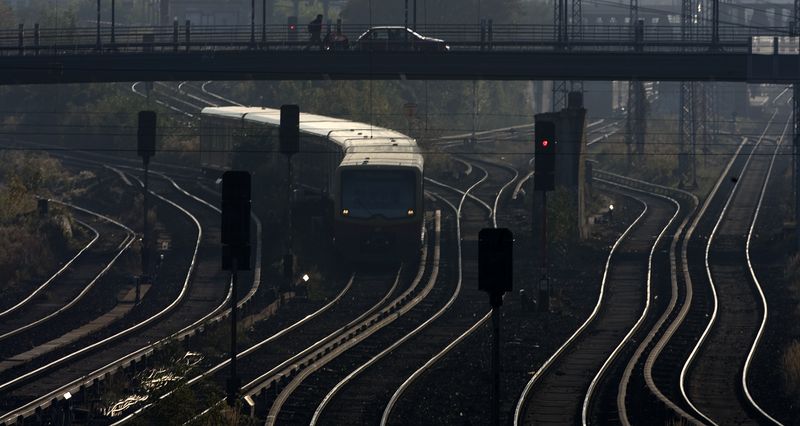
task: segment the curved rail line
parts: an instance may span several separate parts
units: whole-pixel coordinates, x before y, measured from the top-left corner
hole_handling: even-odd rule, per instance
[[[137,359],[148,356],[154,352],[156,348],[173,340],[179,340],[194,333],[204,325],[220,321],[230,314],[229,303],[231,295],[230,286],[226,297],[216,308],[195,322],[166,337],[144,347],[102,367],[85,376],[74,381],[13,411],[0,416],[0,424],[4,424],[13,417],[25,417],[31,414],[36,409],[45,407],[63,397],[65,391],[76,392],[81,384],[87,384],[122,366],[126,366]],[[176,204],[150,191],[154,195],[177,209],[192,218],[199,231],[191,263],[178,298],[166,308],[154,316],[141,323],[82,350],[88,350],[128,333],[134,332],[138,328],[146,325],[164,315],[177,305],[184,296],[196,265],[199,243],[202,238],[202,230],[197,220],[187,211]],[[257,237],[256,252],[256,261],[253,273],[253,284],[247,294],[238,302],[237,307],[241,309],[249,302],[257,291],[260,285],[262,240],[261,235],[262,223],[254,214],[250,217],[255,221]],[[178,191],[217,212],[219,209],[201,198],[194,195],[185,190],[172,179],[164,174],[151,170],[150,172],[161,177],[169,182]],[[80,162],[101,165],[114,171],[125,180],[125,173],[103,162],[90,160],[64,155],[64,157]],[[119,167],[140,171],[142,168],[119,165]],[[138,177],[131,175],[142,186],[142,182]],[[69,357],[78,354],[74,353],[61,360],[63,362]],[[25,377],[18,377],[18,381]]]
[[[384,409],[381,419],[381,425],[386,425],[393,410],[403,393],[420,377],[453,349],[487,322],[491,315],[491,310],[462,333],[408,377],[395,391]],[[492,222],[493,227],[497,228],[497,213],[499,202],[505,190],[513,184],[519,177],[519,171],[510,166],[505,165],[491,164],[497,167],[503,168],[513,173],[512,178],[503,185],[497,193],[492,208],[490,209]],[[458,282],[460,287],[462,280],[462,266],[461,247],[459,242],[459,275]],[[480,169],[488,176],[488,172],[485,168],[475,165]],[[460,242],[460,234],[461,230],[459,221],[457,229]],[[460,217],[462,204],[455,213]],[[449,189],[455,189],[450,186]]]
[[[678,298],[678,287],[676,249],[679,242],[699,203],[698,197],[686,191],[674,189],[663,186],[602,171],[597,171],[597,175],[610,175],[614,178],[620,179],[624,182],[629,182],[647,188],[656,188],[669,193],[676,192],[691,202],[691,210],[685,215],[684,219],[675,232],[669,249],[670,267],[671,298],[668,306],[645,338],[641,342],[625,368],[622,379],[619,385],[617,396],[617,408],[620,416],[620,420],[623,425],[630,425],[626,401],[629,383],[635,366],[647,348],[674,311]],[[645,380],[652,393],[658,392],[652,381],[652,375],[648,375],[645,369]],[[684,412],[683,417],[689,421],[697,422],[695,418]],[[726,177],[726,173],[722,173],[721,178]],[[684,411],[675,406],[676,410]],[[655,191],[648,193],[656,195]]]
[[[144,328],[173,310],[183,299],[188,291],[190,281],[195,269],[199,249],[203,234],[202,226],[194,215],[176,203],[152,191],[153,195],[180,211],[194,223],[198,231],[189,268],[178,296],[165,308],[141,322],[99,341],[89,345],[5,383],[0,386],[0,390],[9,388],[29,379],[52,369],[87,352]],[[169,337],[144,347],[134,353],[119,359],[105,366],[86,376],[79,378],[20,407],[4,414],[0,418],[0,424],[6,424],[21,416],[26,417],[32,414],[38,408],[43,408],[57,400],[62,398],[67,391],[77,391],[81,384],[90,382],[95,378],[101,377],[105,373],[145,352],[150,351],[158,344],[170,339]]]
[[[295,322],[290,325],[258,343],[237,354],[237,360],[246,356],[267,344],[291,332],[325,312],[335,305],[348,293],[352,286],[355,275],[351,276],[344,288],[330,301],[317,310],[307,315],[300,320]],[[230,364],[230,358],[226,360],[187,381],[181,386],[190,386],[211,375],[221,370]],[[112,423],[112,426],[124,424],[126,422],[141,414],[157,402],[151,402],[122,418]],[[171,395],[180,388],[176,388],[165,393],[158,398],[160,402]],[[204,411],[201,415],[206,413],[208,411]]]
[[[393,294],[399,279],[399,272],[391,288],[379,302],[353,320],[292,356],[246,384],[242,388],[242,394],[247,395],[253,398],[262,393],[285,377],[290,377],[297,373],[303,374],[304,369],[312,368],[316,363],[325,361],[326,357],[337,355],[343,351],[356,344],[384,325],[391,322],[425,297],[431,289],[436,280],[436,275],[432,274],[424,288],[417,295],[413,296],[424,275],[428,249],[426,243],[421,252],[421,259],[417,274],[408,288],[390,303],[385,304],[389,297]],[[214,408],[222,404],[225,400],[220,400],[185,423],[189,424],[207,414]],[[438,269],[439,257],[439,243],[438,234],[434,246],[434,270]],[[382,310],[376,313],[378,309]]]
[[[29,323],[0,335],[0,341],[4,340],[30,329],[52,319],[73,306],[83,299],[94,286],[113,266],[124,252],[126,252],[131,245],[135,240],[135,233],[129,228],[123,224],[102,214],[86,209],[70,203],[53,199],[47,201],[64,205],[73,209],[92,215],[117,226],[126,231],[127,235],[119,247],[118,251],[99,273],[92,278],[75,297],[63,306],[47,315]],[[0,391],[7,389],[7,384],[0,384]]]
[[[767,174],[760,192],[758,203],[750,226],[748,231],[745,251],[749,273],[757,289],[764,313],[755,339],[749,351],[743,368],[741,380],[745,395],[748,400],[762,415],[770,421],[776,424],[782,424],[776,419],[765,411],[754,398],[751,393],[748,384],[748,376],[751,365],[761,339],[765,330],[769,313],[768,304],[762,287],[757,277],[752,264],[751,257],[751,243],[756,224],[758,220],[763,202],[772,173],[776,157],[780,149],[782,144],[791,120],[787,120],[782,133],[771,157]],[[789,90],[787,87],[781,95]]]
[[[93,232],[94,236],[82,249],[69,260],[56,272],[32,292],[22,300],[4,311],[0,312],[0,319],[14,312],[24,306],[49,285],[54,280],[66,270],[87,250],[94,245],[96,241],[100,238],[100,233],[93,227],[82,221],[75,219],[79,224]]]
[[[650,391],[669,408],[685,419],[694,423],[700,423],[693,414],[688,413],[680,407],[659,389],[653,376],[653,371],[655,363],[689,313],[693,296],[693,287],[690,273],[688,267],[688,245],[699,223],[710,206],[723,182],[727,180],[730,171],[736,159],[747,142],[747,138],[743,138],[737,149],[730,159],[699,211],[695,216],[686,232],[681,245],[681,273],[684,280],[686,294],[682,305],[676,317],[669,325],[646,359],[643,370],[646,384]],[[676,288],[672,288],[673,293],[668,310],[673,310],[676,302]],[[624,415],[623,419],[627,417],[626,409]],[[693,196],[696,204],[697,198]]]
[[[432,192],[429,192],[450,207],[456,215],[456,221],[458,244],[458,257],[459,261],[458,276],[454,293],[441,309],[410,332],[357,368],[334,386],[325,396],[315,410],[311,420],[311,425],[316,425],[320,418],[321,414],[336,394],[355,378],[377,362],[393,352],[397,348],[418,334],[447,311],[452,305],[460,293],[462,278],[461,258],[460,253],[461,245],[460,240],[460,226],[461,208],[466,198],[471,195],[471,191],[486,180],[490,174],[483,168],[484,176],[464,192],[454,187],[430,178],[425,179],[430,182],[447,189],[462,194],[458,207],[454,206],[450,201]],[[493,214],[492,208],[476,197],[472,196],[471,198],[489,211],[491,217]]]
[[[645,207],[639,215],[626,229],[613,245],[609,253],[604,269],[598,300],[593,310],[587,318],[565,342],[549,357],[528,382],[522,392],[517,402],[514,413],[514,425],[522,425],[522,411],[526,404],[530,394],[534,386],[543,375],[566,350],[576,341],[595,319],[603,305],[607,279],[613,257],[620,245],[631,232],[636,227],[647,212],[647,207],[645,203]]]
[[[648,255],[646,279],[645,305],[639,318],[620,342],[606,359],[592,380],[585,394],[581,411],[581,418],[582,424],[587,425],[589,422],[589,408],[596,389],[612,362],[614,362],[619,354],[630,342],[631,337],[637,332],[649,315],[651,303],[653,259],[661,240],[681,212],[681,206],[679,202],[673,198],[629,186],[624,185],[598,178],[596,178],[597,181],[621,187],[629,191],[644,193],[650,196],[659,197],[672,203],[676,208],[674,213],[658,235],[650,250]],[[679,234],[676,232],[672,245],[673,248]]]
[[[707,325],[682,368],[680,378],[680,383],[681,391],[687,404],[701,416],[703,420],[711,424],[717,425],[717,423],[701,410],[693,403],[686,390],[686,383],[689,370],[692,366],[715,324],[719,313],[719,300],[714,278],[711,269],[711,264],[709,259],[712,244],[734,198],[738,192],[742,178],[736,181],[710,234],[705,247],[704,262],[705,271],[711,290],[713,305],[713,310],[711,316]],[[761,144],[778,110],[772,115],[767,125],[752,150],[749,154],[742,170],[742,176],[746,173],[755,152]],[[747,400],[754,408],[758,405],[752,400]]]

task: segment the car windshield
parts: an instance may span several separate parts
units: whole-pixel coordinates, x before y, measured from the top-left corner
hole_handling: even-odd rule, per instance
[[[415,177],[412,171],[396,170],[343,170],[341,174],[341,207],[349,211],[348,216],[354,218],[367,218],[379,216],[389,219],[394,219],[407,217],[409,209],[413,209],[415,204]]]

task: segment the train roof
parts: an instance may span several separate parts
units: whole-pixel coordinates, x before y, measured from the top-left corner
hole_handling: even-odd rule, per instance
[[[346,166],[367,163],[371,165],[395,165],[416,167],[422,169],[423,161],[416,144],[416,140],[396,131],[364,123],[300,112],[300,133],[324,138],[341,147],[346,154],[341,165]],[[202,110],[202,115],[237,120],[274,127],[280,126],[280,110],[272,108],[248,107],[231,106],[233,107],[207,107]]]

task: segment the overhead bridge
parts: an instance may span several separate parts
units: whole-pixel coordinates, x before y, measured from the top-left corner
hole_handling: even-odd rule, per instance
[[[723,31],[714,44],[708,34],[694,34],[692,39],[681,38],[672,27],[655,27],[636,32],[629,26],[584,27],[580,40],[556,40],[548,26],[439,27],[419,31],[444,39],[449,45],[450,51],[435,52],[415,51],[412,45],[403,40],[389,41],[381,51],[365,51],[352,46],[347,50],[321,51],[317,48],[307,50],[305,42],[289,35],[284,28],[262,32],[261,39],[248,27],[176,27],[117,28],[112,38],[106,27],[99,33],[85,28],[46,32],[37,28],[31,33],[22,27],[16,32],[0,32],[0,85],[140,81],[227,80],[477,80],[608,80],[709,81],[792,83],[800,79],[800,59],[798,37],[789,37],[787,28],[734,28]],[[350,30],[350,41],[357,39],[359,31]]]

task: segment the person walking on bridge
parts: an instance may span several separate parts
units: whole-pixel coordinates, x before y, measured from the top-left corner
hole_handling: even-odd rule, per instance
[[[308,45],[306,46],[306,50],[307,50],[314,46],[319,46],[322,50],[322,43],[321,36],[323,16],[324,15],[318,14],[317,17],[308,24],[308,32],[310,33],[310,37]]]

